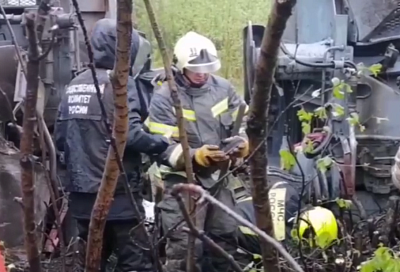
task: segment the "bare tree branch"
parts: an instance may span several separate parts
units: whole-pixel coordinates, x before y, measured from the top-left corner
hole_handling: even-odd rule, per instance
[[[144,0],[149,19],[160,50],[164,65],[165,73],[176,113],[177,124],[178,122],[180,144],[182,145],[184,161],[185,161],[185,168],[187,177],[187,181],[190,185],[194,183],[194,179],[192,161],[191,157],[190,157],[188,140],[185,127],[185,120],[183,116],[183,112],[176,84],[174,78],[171,66],[171,61],[168,56],[165,43],[158,25],[158,23],[150,0]],[[195,238],[191,235],[189,235],[188,244],[188,254],[186,271],[190,272],[195,270],[194,251],[194,244]],[[190,210],[195,210],[195,203],[189,193],[186,199],[186,201]],[[193,221],[196,219],[193,216]]]
[[[275,68],[277,61],[277,57],[282,36],[286,27],[286,23],[292,12],[292,9],[297,0],[275,0],[273,6],[263,38],[261,46],[261,51],[256,70],[254,94],[251,100],[248,123],[247,124],[247,132],[249,139],[250,153],[254,155],[250,161],[250,170],[251,174],[253,203],[254,207],[257,226],[266,233],[273,237],[274,232],[268,193],[267,174],[267,167],[268,163],[267,154],[267,145],[265,141],[268,129],[268,117],[270,102],[271,91],[274,78]],[[280,268],[278,262],[278,257],[274,248],[271,244],[266,241],[261,241],[261,249],[263,257],[264,272],[279,272]]]
[[[132,32],[132,22],[131,18],[132,10],[132,0],[117,0],[117,28],[116,57],[114,69],[110,78],[113,87],[114,101],[114,115],[112,135],[114,136],[118,154],[123,154],[125,149],[128,132],[128,116],[127,87],[129,75]],[[103,235],[107,217],[113,198],[120,171],[117,160],[121,159],[116,157],[112,145],[109,148],[102,180],[92,212],[89,228],[89,233],[87,245],[86,263],[85,265],[86,271],[93,272],[99,271],[102,254],[103,239]]]
[[[188,226],[188,228],[183,227],[182,230],[189,234],[190,234],[196,237],[205,243],[214,251],[218,254],[224,257],[228,260],[232,267],[234,271],[239,272],[243,272],[243,271],[231,255],[229,254],[222,248],[218,245],[211,239],[207,236],[205,235],[204,231],[200,230],[198,230],[191,219],[190,215],[185,206],[182,199],[181,194],[177,193],[179,194],[173,194],[177,201],[184,218]]]
[[[111,142],[110,144],[113,149],[116,160],[121,176],[123,176],[124,185],[131,204],[134,212],[139,220],[140,221],[139,225],[135,228],[142,232],[143,237],[148,241],[148,245],[152,255],[153,261],[157,266],[157,271],[162,271],[162,265],[160,261],[156,256],[155,250],[153,244],[147,231],[143,223],[144,221],[143,217],[135,200],[133,194],[130,193],[130,187],[129,182],[122,163],[122,160],[117,148],[115,139],[112,134],[112,131],[103,102],[102,103],[101,93],[94,65],[93,55],[93,51],[91,45],[89,41],[88,33],[86,28],[84,22],[77,0],[72,0],[73,5],[84,37],[85,44],[87,51],[89,60],[89,64],[88,66],[91,72],[91,73],[96,91],[96,93],[100,106],[101,112],[103,117],[103,121],[109,135]]]
[[[25,99],[25,108],[23,118],[23,131],[20,144],[21,152],[21,157],[20,161],[21,169],[22,200],[24,216],[25,244],[29,264],[31,272],[41,272],[41,263],[39,250],[37,244],[35,217],[34,175],[33,160],[32,158],[33,150],[34,128],[36,120],[36,108],[39,79],[39,63],[38,58],[40,53],[37,43],[37,38],[35,30],[35,13],[30,12],[25,14],[26,23],[29,47],[29,60],[27,66],[27,87]]]
[[[214,198],[206,191],[199,186],[192,184],[177,184],[172,188],[172,193],[176,195],[182,192],[191,192],[192,194],[199,195],[202,201],[206,200],[207,201],[216,206],[225,212],[244,226],[249,228],[260,237],[263,241],[272,245],[274,249],[276,249],[289,264],[293,267],[294,271],[300,272],[304,272],[300,266],[288,252],[284,248],[280,243],[260,229],[233,211],[228,207]]]

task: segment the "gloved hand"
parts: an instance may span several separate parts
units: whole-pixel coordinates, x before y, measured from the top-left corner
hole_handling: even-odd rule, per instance
[[[167,137],[160,135],[153,135],[154,139],[155,139],[154,143],[151,144],[154,145],[154,153],[156,154],[160,154],[164,152],[169,146],[170,145],[170,141]]]
[[[248,141],[244,138],[239,136],[235,136],[223,140],[222,143],[227,146],[229,150],[227,153],[230,157],[235,158],[243,158],[248,156],[249,154],[249,146]],[[232,145],[232,147],[229,146]]]
[[[230,158],[224,152],[220,150],[218,146],[212,145],[204,145],[200,148],[199,148],[195,151],[194,158],[194,159],[198,165],[205,167],[209,167],[213,162],[219,162],[228,160]]]

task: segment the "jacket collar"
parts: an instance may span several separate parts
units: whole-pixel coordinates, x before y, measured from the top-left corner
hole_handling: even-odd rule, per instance
[[[178,72],[175,77],[175,80],[177,84],[177,86],[179,90],[184,92],[190,96],[197,97],[201,96],[209,92],[210,90],[210,82],[211,76],[209,77],[208,78],[207,82],[201,87],[197,87],[190,86],[190,84],[184,79],[182,74],[178,74]]]

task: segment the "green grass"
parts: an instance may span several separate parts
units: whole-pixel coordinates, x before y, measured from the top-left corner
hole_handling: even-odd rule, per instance
[[[164,38],[171,57],[175,42],[188,31],[195,31],[210,38],[216,45],[222,61],[222,67],[219,74],[224,77],[231,80],[240,93],[243,89],[242,48],[242,30],[250,20],[254,24],[266,24],[269,13],[270,0],[153,0],[152,2]],[[137,16],[139,29],[147,34],[155,49],[158,48],[142,1],[137,1]],[[161,66],[162,62],[158,50],[154,50],[155,66]]]

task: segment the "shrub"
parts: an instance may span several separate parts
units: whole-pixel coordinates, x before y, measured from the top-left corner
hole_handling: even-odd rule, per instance
[[[212,40],[216,45],[222,60],[222,67],[219,74],[224,77],[230,79],[239,91],[243,90],[242,37],[242,30],[250,20],[254,24],[266,24],[269,11],[270,2],[265,0],[185,0],[153,0],[153,4],[158,21],[171,56],[172,57],[174,43],[184,34],[189,31],[195,31],[206,36]],[[158,48],[142,1],[137,1],[137,17],[139,29],[147,34],[152,43],[154,48]],[[158,50],[154,50],[154,54],[155,66],[161,66],[162,62]]]

